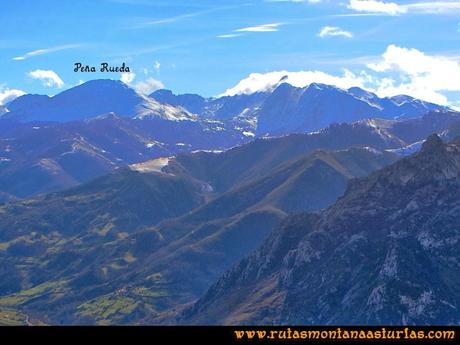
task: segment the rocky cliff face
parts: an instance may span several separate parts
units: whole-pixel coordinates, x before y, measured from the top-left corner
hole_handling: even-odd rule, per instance
[[[291,217],[268,238],[261,248],[224,275],[196,304],[181,315],[180,323],[275,324],[460,324],[460,255],[458,251],[460,236],[460,142],[444,143],[435,135],[428,138],[419,153],[404,159],[365,178],[353,180],[344,196],[328,209],[318,214],[304,214]]]

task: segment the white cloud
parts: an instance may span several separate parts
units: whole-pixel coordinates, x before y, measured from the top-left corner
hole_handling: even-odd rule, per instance
[[[138,92],[142,94],[147,94],[147,95],[159,89],[163,89],[164,87],[163,83],[160,81],[153,78],[149,78],[144,81],[139,82],[134,85],[134,89]]]
[[[250,94],[256,92],[270,91],[281,83],[285,82],[297,87],[304,87],[314,82],[333,85],[343,88],[348,88],[354,86],[364,87],[368,77],[364,74],[357,75],[347,70],[345,70],[342,76],[336,76],[320,71],[301,71],[297,72],[277,71],[266,73],[252,73],[246,78],[242,80],[235,86],[225,91],[223,95],[228,96],[239,94]]]
[[[141,69],[142,73],[146,76],[150,74],[150,73],[155,71],[156,73],[160,73],[161,67],[161,63],[158,61],[154,61],[154,62],[151,69],[149,68],[143,68]],[[132,82],[132,80],[128,81],[131,82]]]
[[[234,30],[233,31],[234,33],[218,35],[217,38],[226,39],[239,37],[243,35],[242,33],[251,32],[274,32],[279,31],[279,27],[284,24],[282,23],[271,23],[267,24],[263,24],[255,26],[246,27]]]
[[[366,66],[375,72],[387,74],[384,78],[376,82],[377,86],[376,90],[379,95],[386,96],[397,94],[406,94],[429,101],[441,104],[448,104],[449,100],[442,92],[460,92],[460,62],[441,56],[430,56],[416,49],[411,49],[390,45],[377,63],[369,64]]]
[[[51,70],[42,70],[38,69],[28,73],[29,77],[42,81],[42,84],[47,87],[54,87],[61,88],[64,84],[63,80],[58,76],[58,74]]]
[[[235,30],[237,32],[274,32],[279,30],[279,26],[283,24],[281,23],[271,23],[269,24],[265,24],[249,27],[247,27]]]
[[[225,39],[229,38],[233,38],[243,36],[240,34],[225,34],[216,36],[217,38],[221,38]]]
[[[127,72],[125,73],[121,73],[120,78],[121,81],[126,84],[129,84],[135,79],[136,75],[135,73],[131,72]]]
[[[136,74],[132,72],[127,73],[121,73],[120,80],[126,84],[133,88],[139,93],[148,95],[157,90],[165,87],[162,82],[156,79],[152,78],[147,79],[133,84],[134,79],[136,78]],[[160,68],[159,62],[155,62],[154,68]],[[147,72],[148,75],[148,69]]]
[[[347,7],[356,11],[360,12],[377,13],[389,15],[399,15],[407,13],[432,14],[456,14],[460,13],[460,1],[422,1],[405,4],[399,4],[395,2],[387,2],[376,0],[350,0]]]
[[[161,67],[161,63],[159,61],[155,61],[154,66],[155,71],[158,72],[159,72]]]
[[[354,10],[359,12],[363,12],[382,13],[390,15],[396,15],[401,14],[406,12],[407,10],[396,3],[392,2],[386,2],[374,0],[350,0],[347,7]]]
[[[320,30],[320,31],[318,35],[319,37],[324,38],[330,36],[339,36],[347,38],[352,38],[353,34],[338,27],[326,26]]]
[[[81,46],[80,44],[70,44],[66,45],[63,45],[49,48],[41,49],[36,50],[28,52],[21,56],[14,57],[13,60],[19,61],[27,59],[34,56],[37,56],[46,54],[63,50],[77,48]]]
[[[456,14],[460,13],[460,1],[433,1],[431,2],[421,2],[409,4],[403,6],[407,11],[412,12],[430,14]]]
[[[361,64],[362,68],[358,67],[356,71],[345,70],[342,75],[335,75],[319,71],[300,71],[296,72],[282,71],[277,71],[265,73],[253,73],[239,82],[233,87],[225,91],[223,95],[247,94],[271,90],[281,83],[286,82],[297,87],[304,87],[314,82],[334,85],[344,89],[355,86],[374,92],[381,97],[393,96],[402,94],[438,104],[459,107],[460,100],[460,61],[453,57],[429,55],[419,50],[389,45],[384,53],[373,63]]]
[[[239,4],[237,5],[225,5],[206,9],[195,12],[181,14],[176,16],[161,18],[155,18],[155,19],[142,22],[137,22],[133,25],[128,28],[134,29],[138,29],[145,28],[151,26],[157,25],[161,25],[173,23],[208,14],[215,12],[226,10],[238,7],[247,6]]]
[[[11,89],[0,86],[0,105],[4,105],[9,102],[22,95],[26,94],[24,91],[16,89]]]
[[[187,13],[175,16],[156,19],[146,21],[139,23],[137,23],[130,28],[136,29],[143,28],[150,26],[172,23],[199,16],[203,14],[205,14],[216,11],[216,10],[220,10],[222,8],[214,8],[216,9],[211,9],[205,10],[189,13]]]

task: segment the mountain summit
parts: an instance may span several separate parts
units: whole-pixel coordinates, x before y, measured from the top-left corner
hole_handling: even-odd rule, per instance
[[[162,103],[179,106],[203,118],[226,120],[232,119],[240,122],[252,124],[253,129],[258,136],[271,135],[278,135],[314,131],[324,128],[333,123],[350,122],[375,117],[387,119],[403,119],[419,117],[430,111],[437,110],[445,111],[447,108],[412,98],[408,96],[400,96],[385,98],[380,98],[374,93],[355,87],[346,90],[334,86],[317,83],[313,83],[303,88],[293,86],[285,82],[282,77],[278,86],[271,91],[214,98],[204,98],[200,96],[191,94],[175,95],[169,90],[158,90],[149,96]]]
[[[14,100],[7,105],[9,112],[3,116],[12,119],[18,119],[24,121],[50,121],[65,122],[86,119],[113,112],[122,117],[155,116],[170,120],[186,119],[191,117],[186,110],[168,105],[163,105],[150,98],[139,94],[121,81],[106,79],[92,80],[62,92],[52,97],[35,95],[24,95]]]

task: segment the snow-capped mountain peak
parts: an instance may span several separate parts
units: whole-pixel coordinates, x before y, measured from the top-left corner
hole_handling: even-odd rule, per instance
[[[27,95],[20,97],[8,104],[10,112],[4,115],[9,118],[27,121],[49,121],[66,122],[91,118],[112,112],[122,117],[136,117],[157,116],[163,119],[176,121],[192,118],[186,110],[162,104],[149,97],[140,94],[124,83],[118,80],[103,79],[99,80],[92,80],[64,91],[52,97],[32,95]]]

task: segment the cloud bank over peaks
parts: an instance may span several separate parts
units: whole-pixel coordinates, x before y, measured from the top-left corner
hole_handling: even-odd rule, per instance
[[[157,90],[165,88],[162,82],[156,79],[152,78],[148,78],[148,79],[139,82],[134,85],[135,90],[140,93],[148,95]]]
[[[246,78],[242,80],[235,86],[225,91],[222,95],[225,96],[231,96],[239,94],[251,94],[257,92],[263,92],[272,90],[282,83],[288,83],[296,87],[304,87],[313,83],[320,83],[332,85],[342,88],[348,88],[353,86],[364,87],[368,77],[366,74],[357,75],[348,70],[345,69],[342,76],[336,76],[320,71],[300,71],[296,72],[282,71],[277,71],[265,73],[252,73]]]
[[[136,75],[133,71],[128,73],[120,73],[120,80],[124,83],[135,89],[139,93],[147,95],[155,91],[165,87],[161,81],[151,77],[139,82],[133,83],[133,82],[136,77]],[[155,63],[155,69],[157,66],[159,71],[160,65],[159,63]]]
[[[235,86],[226,90],[223,95],[249,94],[257,92],[269,91],[277,87],[280,83],[285,82],[297,87],[304,87],[314,83],[320,83],[332,85],[345,89],[356,86],[374,92],[381,97],[393,96],[403,94],[438,104],[454,106],[460,102],[460,63],[453,59],[446,56],[431,56],[417,49],[400,47],[395,45],[389,45],[381,56],[377,57],[374,62],[364,64],[360,70],[354,71],[347,69],[340,75],[335,75],[321,71],[276,71],[265,73],[252,73],[247,77],[238,82]]]
[[[376,92],[383,96],[390,96],[396,94],[406,94],[426,100],[445,105],[451,104],[456,102],[456,100],[449,100],[443,92],[460,92],[460,63],[454,60],[444,56],[430,56],[416,49],[411,49],[390,45],[377,63],[367,64],[368,68],[380,74],[386,74],[389,75],[380,80],[376,80],[377,87]]]
[[[27,93],[23,91],[18,89],[12,89],[8,88],[3,85],[0,85],[0,106],[5,104],[17,98]]]
[[[122,74],[121,72],[120,79],[121,81],[126,84],[129,84],[135,79],[136,75],[135,73],[131,72],[123,72]]]

